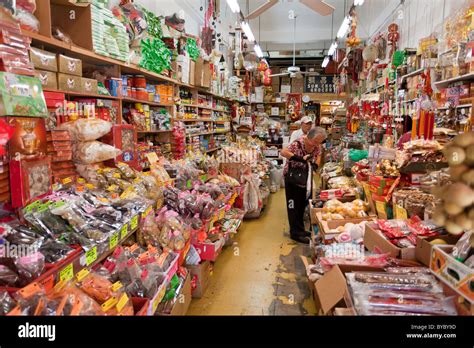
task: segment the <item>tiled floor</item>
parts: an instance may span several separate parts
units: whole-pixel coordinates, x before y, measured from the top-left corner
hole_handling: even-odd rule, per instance
[[[288,228],[284,189],[270,196],[270,201],[260,218],[253,220],[245,220],[234,241],[234,245],[226,248],[219,257],[214,265],[211,281],[204,297],[200,299],[193,299],[187,315],[299,315],[314,314],[314,304],[311,300],[304,269],[300,256],[309,252],[307,247],[289,240],[287,232]]]

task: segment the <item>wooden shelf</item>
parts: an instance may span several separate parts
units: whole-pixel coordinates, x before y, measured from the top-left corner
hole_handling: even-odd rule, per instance
[[[439,87],[444,88],[442,87],[446,87],[450,84],[456,82],[465,81],[469,81],[474,80],[474,73],[470,73],[461,76],[449,79],[436,82],[435,81],[435,86],[439,88]]]
[[[122,100],[122,101],[126,102],[135,103],[139,103],[146,104],[152,106],[167,107],[171,107],[175,105],[171,104],[168,104],[152,102],[149,101],[132,98],[127,97],[123,97]]]
[[[402,82],[407,78],[415,76],[422,74],[425,69],[426,68],[420,68],[422,69],[418,69],[408,74],[402,76],[401,79]]]
[[[220,109],[204,106],[202,106],[194,104],[180,104],[176,106],[180,106],[189,107],[202,109],[215,111],[217,112],[230,113],[230,111],[225,111],[227,110]]]
[[[118,97],[107,95],[94,94],[78,92],[67,91],[51,89],[46,88],[42,90],[45,92],[62,93],[71,96],[83,97],[92,98],[111,99],[115,100],[119,100],[120,98]]]
[[[457,109],[462,108],[467,108],[472,107],[472,104],[461,104],[463,105],[454,106],[453,108]],[[441,110],[446,110],[450,108],[448,107],[439,107],[436,109]]]
[[[210,153],[218,150],[222,147],[215,147],[217,148],[210,149],[205,151],[205,153]]]
[[[204,132],[198,133],[186,134],[187,137],[199,136],[203,135],[220,134],[224,134],[230,132],[230,130],[228,131],[220,131]]]
[[[175,118],[174,120],[176,121],[187,122],[208,122],[221,123],[230,122],[230,120],[215,120],[207,118],[188,119],[179,119]]]
[[[153,80],[164,81],[176,84],[178,84],[178,81],[166,76],[149,71],[134,64],[130,64],[126,62],[100,55],[94,52],[84,48],[66,43],[62,41],[36,33],[23,30],[22,33],[32,39],[34,43],[40,44],[47,48],[52,48],[89,62],[101,65],[115,65],[120,66],[123,73],[138,74],[143,75]]]
[[[171,130],[159,130],[157,131],[137,131],[138,134],[156,134],[169,133],[173,131]]]

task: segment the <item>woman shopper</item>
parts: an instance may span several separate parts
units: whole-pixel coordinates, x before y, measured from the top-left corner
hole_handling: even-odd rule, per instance
[[[304,224],[304,212],[310,196],[312,187],[312,172],[318,168],[320,161],[321,145],[327,137],[326,131],[322,127],[317,127],[311,129],[306,136],[303,136],[292,143],[281,151],[281,155],[287,159],[284,171],[286,200],[291,239],[303,243],[308,243],[309,232],[305,231]]]

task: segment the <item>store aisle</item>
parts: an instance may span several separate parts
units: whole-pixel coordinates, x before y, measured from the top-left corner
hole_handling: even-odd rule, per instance
[[[187,315],[296,315],[313,314],[315,310],[307,285],[307,280],[300,256],[309,254],[308,247],[291,241],[288,237],[288,228],[284,189],[271,195],[269,204],[260,218],[253,220],[245,220],[232,246],[225,249],[215,263],[210,285],[202,299],[193,299]]]

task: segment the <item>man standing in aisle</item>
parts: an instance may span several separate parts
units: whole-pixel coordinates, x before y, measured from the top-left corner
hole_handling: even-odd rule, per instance
[[[291,239],[303,243],[309,243],[308,238],[311,234],[305,230],[304,223],[304,214],[312,188],[312,172],[316,170],[320,163],[321,145],[327,137],[326,131],[322,127],[311,128],[308,134],[299,138],[281,151],[281,155],[287,159],[284,171],[286,200]]]
[[[292,133],[290,139],[289,144],[293,143],[295,140],[299,139],[302,135],[307,135],[311,128],[313,124],[313,120],[308,116],[304,116],[300,121],[300,125],[301,125],[300,129],[297,130]]]

